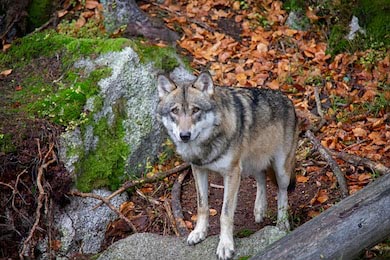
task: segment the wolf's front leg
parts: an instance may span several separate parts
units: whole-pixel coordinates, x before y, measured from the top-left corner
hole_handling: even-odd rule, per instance
[[[195,181],[196,188],[197,192],[197,204],[198,208],[197,213],[197,220],[195,229],[190,233],[187,239],[187,242],[190,246],[198,243],[205,239],[207,235],[208,223],[209,216],[208,197],[208,172],[204,170],[199,169],[198,167],[192,166],[192,170]]]
[[[220,239],[217,250],[217,254],[218,258],[223,260],[232,258],[234,254],[233,227],[234,225],[234,215],[236,207],[237,202],[237,198],[241,176],[240,175],[240,170],[238,168],[229,173],[224,176],[224,197],[220,221],[221,228]]]

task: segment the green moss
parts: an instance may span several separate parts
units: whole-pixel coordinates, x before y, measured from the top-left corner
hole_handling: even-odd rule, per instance
[[[141,62],[145,63],[152,62],[157,68],[161,69],[166,72],[170,72],[176,67],[180,65],[178,60],[178,56],[175,49],[172,47],[161,47],[144,43],[140,41],[132,41],[131,47],[136,51],[140,58]]]
[[[235,237],[241,238],[248,237],[256,232],[252,231],[254,230],[245,229],[241,229],[243,230],[239,230],[235,235]]]
[[[14,145],[12,141],[12,135],[10,134],[4,134],[0,133],[0,154],[3,153],[5,154],[14,152],[16,151],[16,147]]]
[[[122,38],[118,39],[75,38],[67,35],[59,34],[52,30],[48,30],[49,31],[35,33],[17,40],[13,44],[11,48],[5,53],[0,53],[0,68],[15,68],[24,67],[34,59],[45,57],[51,57],[61,55],[63,62],[66,65],[72,64],[81,58],[93,55],[97,55],[113,51],[119,51],[123,48],[130,45],[130,40]]]
[[[110,126],[105,118],[94,124],[94,136],[98,137],[98,142],[94,150],[82,156],[77,166],[77,172],[81,173],[76,180],[76,185],[78,189],[85,192],[97,188],[104,187],[108,187],[113,190],[117,189],[124,180],[124,175],[126,164],[126,159],[129,153],[128,145],[123,141],[125,132],[122,122],[124,118],[121,113],[116,113],[115,123]]]
[[[102,68],[94,71],[88,76],[90,77],[84,79],[74,72],[69,72],[66,79],[64,79],[64,83],[57,89],[55,94],[51,94],[47,95],[42,98],[37,98],[29,107],[30,113],[38,114],[38,116],[48,118],[55,123],[72,128],[87,122],[88,120],[85,113],[83,113],[83,109],[86,103],[87,99],[98,94],[99,90],[97,83],[100,79],[104,78],[110,75],[112,69]]]

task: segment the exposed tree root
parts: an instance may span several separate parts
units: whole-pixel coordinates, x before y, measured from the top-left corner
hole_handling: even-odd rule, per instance
[[[85,198],[93,198],[101,201],[105,204],[113,211],[122,219],[126,222],[133,231],[135,233],[139,232],[137,230],[137,229],[131,221],[124,215],[113,205],[110,203],[108,199],[97,194],[89,193],[85,193],[77,191],[71,191],[69,194],[73,196],[77,196]]]
[[[382,175],[389,173],[390,173],[390,168],[388,168],[382,164],[381,163],[372,161],[366,158],[360,157],[356,155],[345,153],[347,152],[339,152],[331,151],[332,155],[349,163],[355,165],[361,165],[365,167],[370,168],[371,170],[376,172]]]
[[[348,189],[345,178],[343,173],[339,167],[336,161],[333,159],[329,150],[322,146],[318,139],[315,136],[311,130],[307,130],[305,134],[305,135],[312,143],[314,147],[328,163],[333,172],[336,176],[342,195],[343,199],[344,198],[349,195],[348,194]]]
[[[43,184],[44,172],[47,170],[48,166],[52,164],[58,160],[55,153],[53,150],[55,144],[51,143],[48,151],[42,159],[42,154],[39,140],[37,138],[37,143],[39,156],[39,160],[40,164],[38,170],[37,176],[37,180],[36,180],[39,193],[37,201],[37,206],[36,210],[35,221],[30,231],[28,236],[23,243],[23,246],[19,254],[20,259],[24,259],[24,258],[33,254],[33,248],[34,248],[32,239],[36,230],[38,227],[41,217],[41,210],[46,200],[45,205],[47,205],[47,194],[44,189]],[[50,156],[52,159],[48,160]]]

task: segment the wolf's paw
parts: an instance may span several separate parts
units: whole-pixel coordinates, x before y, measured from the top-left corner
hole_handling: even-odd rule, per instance
[[[207,234],[207,232],[205,231],[199,231],[193,230],[189,235],[187,239],[187,244],[190,245],[194,245],[202,241],[206,238]]]
[[[217,250],[217,255],[219,260],[225,260],[232,259],[234,255],[234,244],[232,240],[222,239],[221,237]]]
[[[287,232],[290,231],[290,225],[288,221],[289,220],[282,220],[284,221],[279,221],[277,222],[277,226],[279,229]]]
[[[261,223],[264,219],[265,215],[265,211],[256,210],[255,208],[254,212],[255,222],[257,223]]]

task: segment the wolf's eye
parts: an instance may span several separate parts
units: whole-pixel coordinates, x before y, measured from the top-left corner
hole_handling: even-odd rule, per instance
[[[175,114],[175,115],[179,113],[179,111],[178,107],[175,107],[171,109],[171,113]]]
[[[196,107],[193,107],[192,110],[192,114],[195,114],[200,111],[200,108]]]

